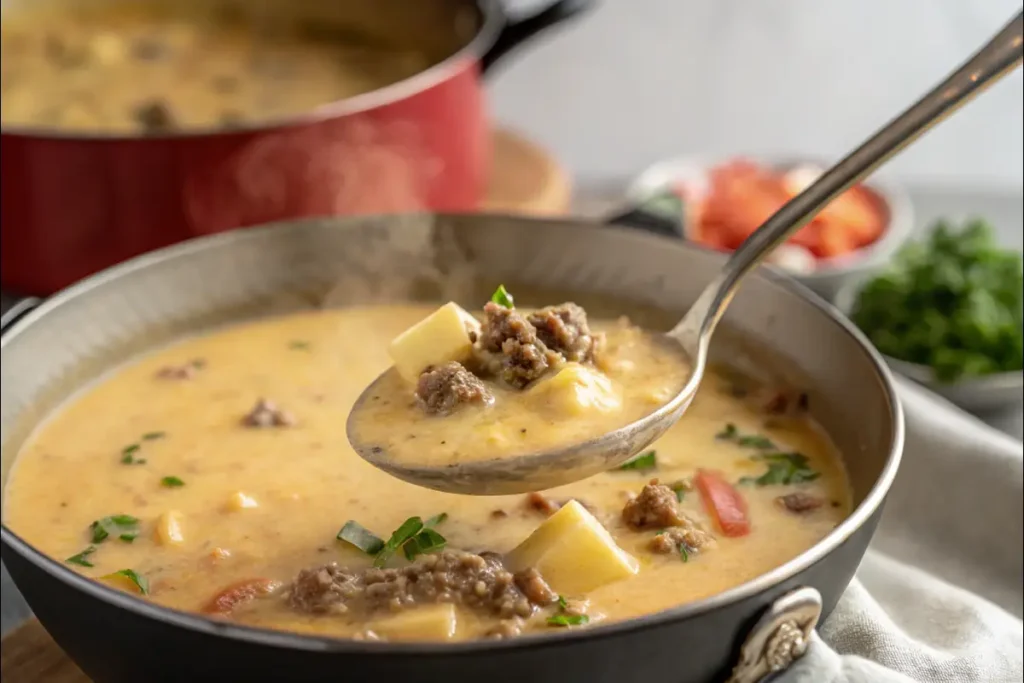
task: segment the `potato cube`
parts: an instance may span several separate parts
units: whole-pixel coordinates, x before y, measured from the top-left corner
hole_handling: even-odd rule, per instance
[[[252,509],[258,507],[258,502],[252,497],[241,491],[236,491],[230,495],[227,504],[228,511],[239,511],[245,509]]]
[[[184,542],[183,527],[183,514],[176,510],[171,510],[162,514],[157,521],[155,532],[157,541],[163,545],[180,545]]]
[[[634,575],[640,570],[638,561],[618,546],[610,534],[593,515],[575,500],[571,500],[534,530],[532,534],[506,556],[506,563],[512,571],[520,571],[530,567],[537,569],[552,588],[561,594],[568,596],[584,595],[597,588]]]
[[[454,638],[457,626],[457,617],[454,605],[449,602],[417,607],[403,613],[374,622],[370,626],[371,630],[388,639],[416,641],[446,641]]]
[[[530,389],[530,392],[546,401],[553,407],[570,415],[579,415],[590,411],[603,412],[611,412],[621,408],[621,399],[611,381],[603,374],[577,363],[568,363],[554,375],[548,379],[540,382]]]
[[[395,338],[389,346],[389,353],[400,375],[407,381],[415,383],[426,367],[451,361],[464,362],[470,357],[472,346],[470,332],[479,333],[480,323],[470,314],[453,302],[449,302],[430,315]]]

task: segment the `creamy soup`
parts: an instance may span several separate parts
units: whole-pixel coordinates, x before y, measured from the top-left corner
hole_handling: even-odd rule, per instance
[[[643,615],[717,594],[766,572],[802,553],[829,533],[849,512],[849,486],[835,447],[805,413],[801,396],[712,373],[681,422],[628,466],[565,487],[528,495],[497,497],[456,496],[419,488],[390,477],[360,459],[349,447],[343,425],[356,397],[389,365],[388,342],[433,311],[430,306],[396,305],[302,313],[250,323],[182,341],[116,370],[57,411],[25,445],[12,470],[5,498],[5,522],[28,542],[76,571],[159,604],[260,626],[341,637],[393,640],[449,640],[557,631]]]
[[[678,393],[689,376],[689,361],[677,344],[624,322],[590,325],[584,309],[572,303],[521,311],[513,306],[509,295],[502,287],[492,300],[480,315],[482,326],[470,313],[450,302],[392,341],[389,350],[397,366],[369,388],[351,417],[350,432],[358,445],[395,464],[434,467],[525,455],[585,442],[645,417]]]
[[[230,11],[215,3],[90,3],[5,13],[2,25],[2,119],[3,125],[48,126],[71,130],[129,133],[162,133],[188,127],[235,126],[296,115],[328,103],[365,93],[410,77],[455,52],[457,44],[409,49],[396,37],[378,35],[358,27],[318,20]],[[432,26],[435,37],[445,32]]]

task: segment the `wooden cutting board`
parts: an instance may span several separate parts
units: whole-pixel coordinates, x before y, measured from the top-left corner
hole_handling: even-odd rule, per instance
[[[560,165],[547,151],[518,134],[502,128],[494,132],[494,167],[487,195],[482,208],[486,211],[550,216],[563,214],[568,211],[571,199],[571,182]],[[69,660],[37,621],[33,620],[4,637],[0,650],[0,679],[5,683],[90,683],[89,679]]]

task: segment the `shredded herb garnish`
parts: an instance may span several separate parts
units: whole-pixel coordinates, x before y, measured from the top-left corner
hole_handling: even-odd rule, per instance
[[[138,457],[139,452],[142,447],[141,443],[133,443],[123,448],[121,454],[121,464],[145,464],[147,459]],[[141,436],[141,441],[152,441],[162,439],[166,437],[166,432],[160,431],[147,432]]]
[[[181,487],[185,485],[184,481],[178,477],[174,476],[166,476],[161,479],[162,486],[170,488]]]
[[[95,544],[102,542],[112,535],[116,535],[121,541],[132,542],[138,536],[138,519],[128,515],[120,514],[102,518],[91,523],[89,529],[91,536],[91,542]]]
[[[689,558],[689,549],[685,543],[681,543],[679,546],[679,551],[682,562],[688,562]]]
[[[796,452],[788,453],[771,453],[754,456],[755,460],[762,460],[768,463],[768,470],[759,477],[745,477],[739,480],[740,485],[752,483],[758,486],[764,486],[780,484],[785,485],[812,481],[820,477],[820,473],[810,468],[806,455]]]
[[[657,462],[656,451],[652,450],[635,457],[618,468],[620,470],[648,470],[657,468]]]
[[[311,346],[310,342],[303,340],[294,340],[289,343],[289,348],[295,350],[309,350]]]
[[[135,444],[131,444],[123,448],[122,451],[121,462],[124,464],[135,464],[135,455],[141,448],[140,444]]]
[[[111,579],[120,576],[127,578],[136,586],[142,595],[147,595],[149,592],[149,583],[147,579],[132,569],[123,569],[107,575],[102,578],[107,579]]]
[[[142,439],[146,441],[158,440],[166,437],[166,432],[162,431],[154,431],[142,435]]]
[[[492,294],[491,301],[505,308],[510,309],[514,308],[514,300],[512,296],[505,288],[503,284],[498,286],[495,292]]]
[[[375,555],[383,549],[385,542],[380,538],[354,520],[348,520],[337,534],[337,539],[349,543],[368,555]]]
[[[411,560],[420,555],[440,551],[446,546],[446,538],[433,528],[444,522],[448,517],[447,513],[440,513],[424,521],[418,516],[409,518],[398,527],[386,541],[353,520],[349,520],[338,533],[337,538],[351,544],[366,553],[374,556],[374,567],[383,567],[394,554],[401,550],[407,559]]]
[[[589,623],[589,617],[584,614],[570,614],[566,613],[568,606],[566,599],[560,595],[557,602],[559,613],[550,616],[547,620],[548,624],[554,626],[565,627],[583,625]]]
[[[742,447],[748,447],[763,450],[772,450],[778,448],[775,444],[765,436],[757,434],[741,434],[736,425],[732,423],[728,423],[722,431],[717,434],[715,438],[721,440],[731,441]]]
[[[79,553],[66,559],[65,562],[71,564],[87,567],[94,567],[93,563],[86,558],[97,550],[96,546],[91,545]]]
[[[678,502],[683,502],[686,494],[686,489],[683,484],[676,484],[670,487],[675,494]]]

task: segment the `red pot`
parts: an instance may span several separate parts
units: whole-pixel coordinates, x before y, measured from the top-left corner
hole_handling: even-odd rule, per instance
[[[234,131],[202,131],[158,137],[81,135],[49,130],[3,129],[0,139],[0,285],[18,292],[45,295],[129,257],[198,235],[303,216],[416,211],[458,212],[475,210],[483,197],[490,160],[489,126],[480,76],[504,54],[543,29],[571,17],[591,4],[589,0],[554,0],[543,10],[524,18],[508,19],[499,0],[450,1],[453,27],[466,14],[476,21],[473,37],[452,57],[409,79],[357,97],[327,105],[296,120]]]

